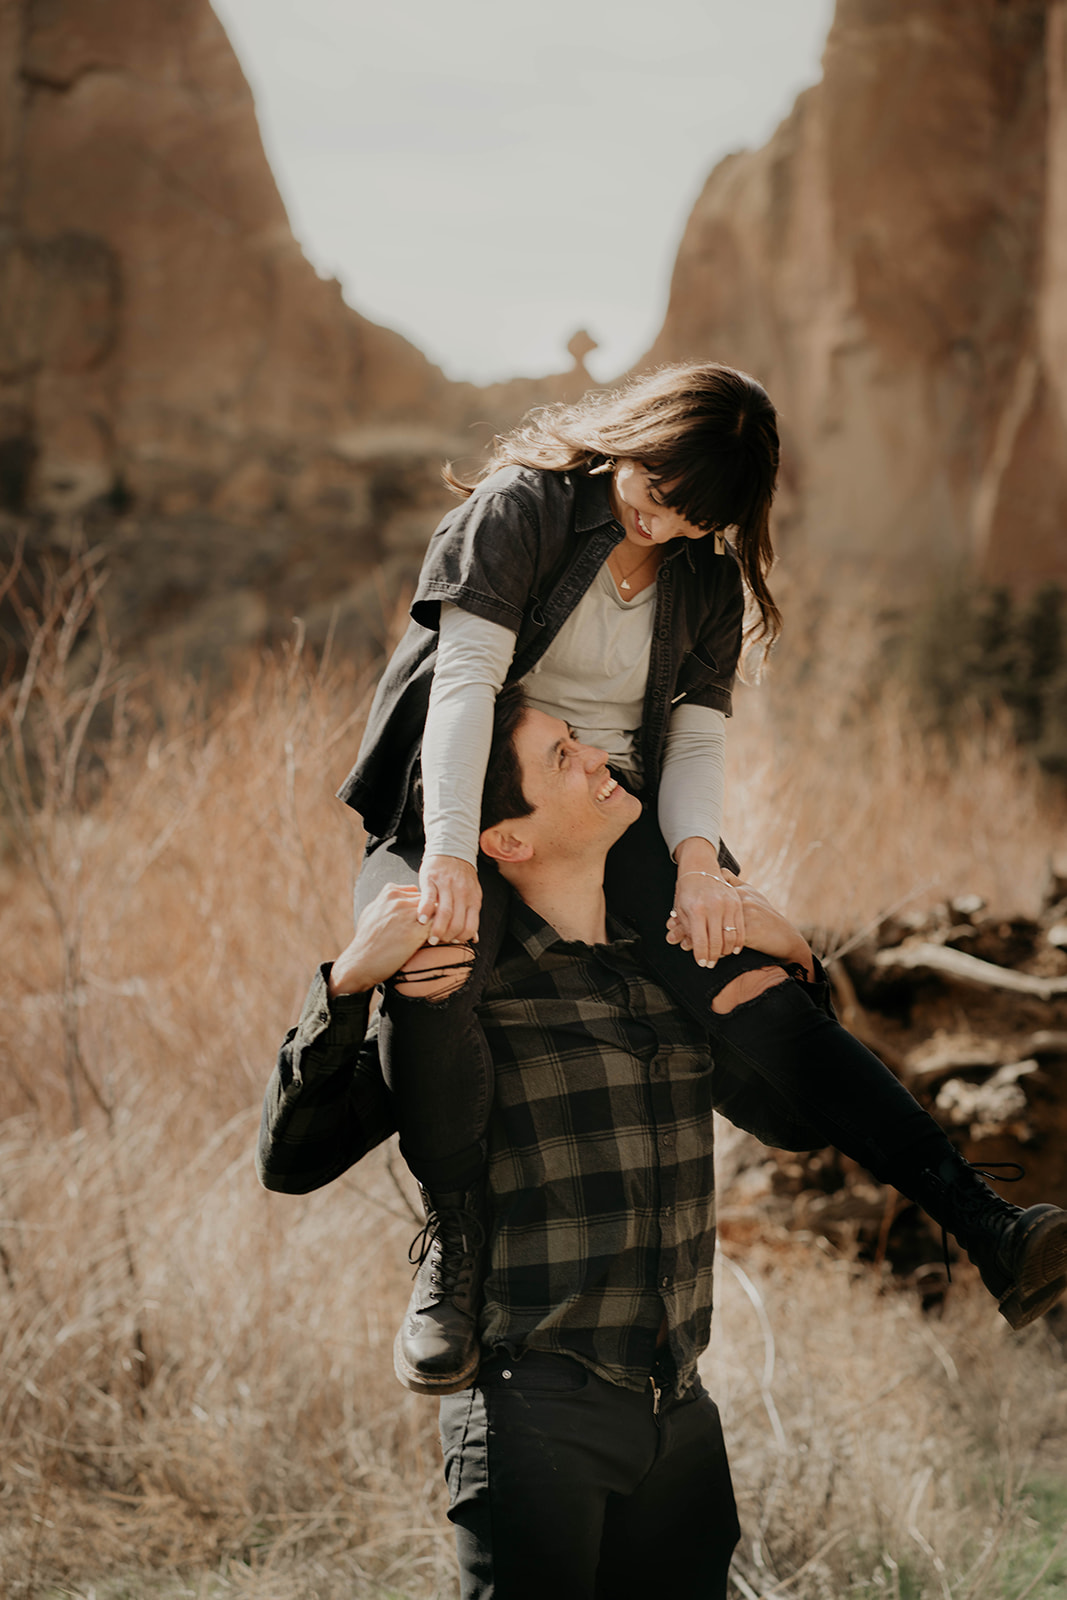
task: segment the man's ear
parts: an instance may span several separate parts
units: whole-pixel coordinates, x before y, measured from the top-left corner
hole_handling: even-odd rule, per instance
[[[516,835],[505,822],[486,829],[481,833],[479,841],[481,851],[490,858],[504,865],[515,864],[529,860],[533,854],[532,844]]]

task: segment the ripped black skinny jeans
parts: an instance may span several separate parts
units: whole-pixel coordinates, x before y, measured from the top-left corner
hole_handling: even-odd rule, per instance
[[[648,806],[608,855],[605,882],[608,910],[640,934],[648,963],[661,985],[708,1031],[712,1049],[716,1108],[729,1120],[769,1145],[796,1151],[834,1145],[881,1180],[912,1194],[919,1171],[940,1161],[951,1149],[945,1134],[884,1064],[835,1020],[824,980],[807,984],[791,977],[726,1014],[712,1012],[713,999],[742,973],[781,965],[773,958],[752,949],[721,958],[713,968],[699,968],[691,954],[665,941],[666,924],[673,900],[677,872]],[[472,1014],[493,962],[509,897],[494,867],[482,872],[484,898],[477,957],[467,985],[435,1006],[438,1028],[464,1031],[467,1042],[445,1073],[431,1053],[418,1060],[395,1059],[386,1003],[380,1042],[383,1073],[394,1100],[402,1151],[413,1174],[428,1190],[453,1191],[472,1187],[484,1168],[484,1139],[493,1089],[492,1066]],[[371,840],[356,887],[356,916],[386,883],[416,884],[423,850],[421,828],[414,824],[405,835],[386,841]]]

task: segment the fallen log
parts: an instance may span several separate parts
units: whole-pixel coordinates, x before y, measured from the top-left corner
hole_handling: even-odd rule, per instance
[[[913,945],[904,945],[880,951],[874,956],[874,966],[882,970],[899,969],[930,973],[973,986],[989,989],[997,989],[1038,998],[1048,1001],[1067,996],[1067,978],[1044,978],[1001,967],[947,946],[926,942],[920,942]]]
[[[889,1043],[858,999],[854,985],[843,961],[835,959],[826,968],[832,990],[835,1007],[842,1025],[872,1051],[899,1077],[903,1075],[905,1063],[899,1051]]]
[[[1041,1030],[1032,1034],[1022,1045],[1020,1055],[1042,1058],[1061,1056],[1067,1056],[1067,1031]]]

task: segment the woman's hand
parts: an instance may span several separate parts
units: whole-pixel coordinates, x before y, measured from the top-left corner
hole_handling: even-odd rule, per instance
[[[784,915],[776,909],[763,893],[750,884],[744,882],[726,868],[722,868],[720,873],[729,886],[734,888],[743,907],[744,923],[744,942],[748,947],[804,967],[809,980],[814,979],[814,967],[811,949],[804,937]],[[692,948],[682,930],[676,907],[668,921],[668,942],[681,944],[684,949]]]
[[[419,872],[420,892],[417,917],[426,930],[426,942],[430,944],[445,943],[476,942],[482,892],[476,869],[463,859],[446,855],[424,856]]]
[[[667,941],[692,952],[699,966],[710,967],[723,955],[738,952],[746,942],[746,930],[744,904],[737,888],[720,873],[700,870],[682,870],[678,875],[672,912],[667,925]]]

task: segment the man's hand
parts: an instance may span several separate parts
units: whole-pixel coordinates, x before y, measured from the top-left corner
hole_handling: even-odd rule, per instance
[[[333,964],[328,985],[329,996],[366,992],[394,974],[426,941],[426,927],[418,922],[419,890],[414,887],[387,885],[360,914],[353,939]]]
[[[463,859],[445,855],[424,856],[420,869],[420,894],[418,906],[418,917],[423,926],[423,938],[430,944],[476,942],[482,892],[476,869]]]

